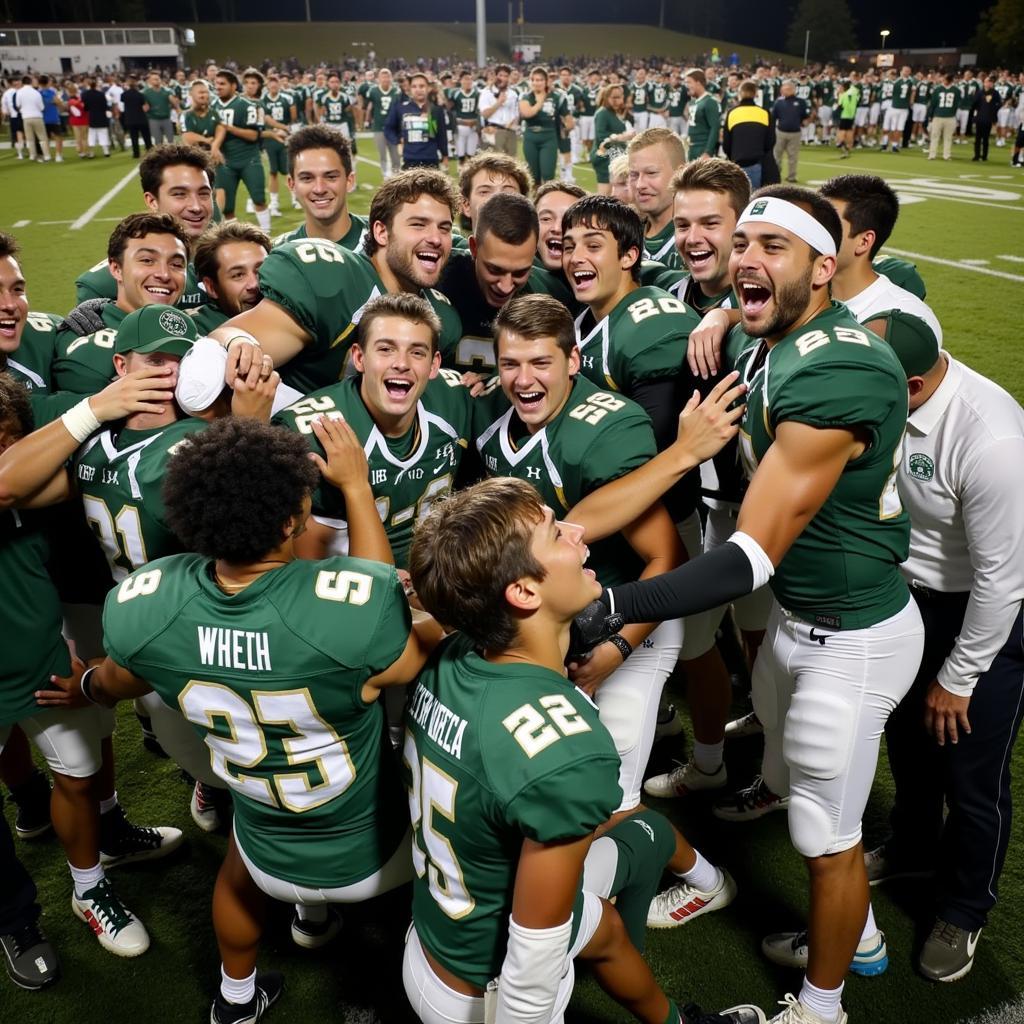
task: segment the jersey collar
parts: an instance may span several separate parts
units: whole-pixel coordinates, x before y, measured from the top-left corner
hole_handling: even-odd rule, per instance
[[[943,353],[948,363],[945,376],[933,395],[921,406],[908,416],[908,426],[915,434],[927,436],[937,427],[959,389],[963,375],[963,366],[947,353]]]

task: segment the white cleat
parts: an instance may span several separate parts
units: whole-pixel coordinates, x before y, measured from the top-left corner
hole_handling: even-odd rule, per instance
[[[722,909],[730,904],[737,894],[737,887],[730,874],[721,867],[718,871],[718,882],[712,890],[702,891],[682,881],[655,896],[650,905],[647,920],[647,927],[657,929],[667,929],[681,926],[704,914]]]
[[[149,948],[149,936],[144,926],[124,905],[117,896],[108,879],[104,879],[85,893],[82,898],[72,895],[71,906],[75,915],[90,926],[102,946],[115,955],[127,958],[139,956]]]
[[[694,792],[724,789],[729,781],[724,761],[714,773],[707,773],[699,769],[692,760],[678,766],[668,773],[651,777],[644,782],[644,790],[647,795],[659,798],[673,798],[682,797]]]

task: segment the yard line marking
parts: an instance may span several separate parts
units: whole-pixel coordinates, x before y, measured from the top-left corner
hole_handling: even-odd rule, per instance
[[[1001,254],[996,257],[999,259],[1005,260],[1017,263],[1024,263],[1024,257],[1013,255],[1005,254]]]
[[[71,230],[79,230],[84,227],[99,213],[101,209],[132,181],[138,178],[138,170],[134,166],[119,182],[110,189],[91,206],[76,220],[71,223]]]
[[[15,222],[13,226],[15,229],[27,226],[31,224],[31,220],[20,220]]]
[[[1024,276],[980,266],[970,265],[960,261],[950,260],[910,251],[887,247],[883,251],[916,260],[933,263],[960,270],[975,272],[1009,280],[1024,283]]]
[[[893,170],[887,162],[884,166],[858,164],[852,169],[863,171],[872,171],[886,177],[905,177],[916,178],[929,173],[932,169],[913,171],[905,171]],[[843,167],[838,159],[833,163],[827,163],[819,161],[800,159],[800,165],[828,168],[834,171],[842,171]],[[999,184],[1000,188],[1024,189],[1024,184],[1018,176],[1010,176],[1013,180],[1008,182],[1000,180]],[[958,178],[944,178],[936,174],[937,180],[945,180],[953,184],[957,183]],[[984,177],[978,176],[981,180],[976,183],[981,184],[991,176]]]
[[[36,222],[40,225],[47,225],[45,226],[58,225],[70,224],[73,222],[70,220],[49,220],[45,221]]]
[[[983,266],[988,265],[990,261],[986,259],[964,259],[959,261],[965,265],[974,266]]]

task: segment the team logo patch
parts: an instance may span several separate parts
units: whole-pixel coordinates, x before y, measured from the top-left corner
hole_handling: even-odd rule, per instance
[[[182,336],[186,334],[188,330],[188,325],[183,315],[172,311],[165,311],[160,314],[158,320],[159,326],[169,334],[175,336]]]
[[[764,213],[768,205],[767,200],[760,200],[753,205],[750,212],[754,216],[758,216]]]
[[[908,465],[910,475],[916,479],[923,480],[932,480],[934,473],[934,462],[929,456],[919,453],[910,454]]]

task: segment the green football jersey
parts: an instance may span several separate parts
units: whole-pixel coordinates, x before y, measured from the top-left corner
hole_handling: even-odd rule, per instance
[[[440,291],[448,297],[460,321],[460,336],[441,341],[442,366],[462,372],[468,371],[490,373],[496,365],[492,324],[499,311],[490,304],[481,292],[476,279],[473,255],[467,249],[452,252],[439,284]],[[535,294],[551,295],[567,306],[572,302],[571,293],[563,281],[535,264],[526,283],[516,295]]]
[[[670,269],[679,269],[683,266],[681,257],[675,245],[675,231],[673,221],[670,219],[666,226],[655,235],[644,235],[644,250],[645,258],[657,262]]]
[[[473,413],[475,445],[488,476],[514,476],[531,484],[560,518],[592,491],[646,463],[657,453],[653,432],[647,412],[627,398],[604,391],[579,374],[561,412],[542,429],[530,435],[499,387],[475,400]],[[590,566],[605,587],[637,580],[645,564],[620,533],[591,545]]]
[[[830,107],[834,105],[835,99],[836,89],[834,81],[829,78],[821,78],[815,85],[815,94],[822,105]]]
[[[451,97],[455,119],[461,122],[471,121],[475,123],[479,121],[479,103],[480,91],[474,87],[467,95],[462,89],[453,90]]]
[[[667,113],[668,105],[668,88],[665,84],[657,82],[649,86],[648,101],[650,111],[665,114]]]
[[[233,127],[255,130],[264,124],[264,111],[259,101],[236,95],[229,102],[220,102],[216,109],[220,122]],[[242,168],[261,159],[260,141],[248,141],[228,132],[221,147],[226,164],[234,168]]]
[[[0,598],[5,612],[0,619],[0,647],[3,651],[3,670],[0,674],[0,726],[6,726],[40,713],[34,694],[37,689],[49,687],[49,675],[69,676],[71,669],[69,650],[61,634],[63,618],[60,599],[46,568],[50,549],[43,527],[43,517],[29,510],[1,509],[0,514]]]
[[[923,279],[914,264],[896,257],[880,256],[875,257],[872,261],[872,269],[877,273],[886,277],[895,284],[923,300],[926,298],[926,287]]]
[[[581,372],[594,383],[630,395],[639,383],[677,377],[685,360],[689,334],[701,322],[696,313],[680,299],[658,288],[642,287],[631,292],[598,324],[588,308],[576,319],[576,334],[581,356]]]
[[[277,95],[273,97],[268,93],[264,95],[261,102],[265,115],[282,124],[288,125],[292,123],[292,111],[294,103],[294,97],[289,93],[280,90]]]
[[[117,331],[126,314],[113,302],[109,302],[101,309],[101,318],[106,326],[90,335],[79,336],[71,331],[58,332],[56,343],[56,357],[53,364],[52,378],[55,389],[89,395],[97,393],[114,379],[113,355]]]
[[[161,84],[158,88],[154,89],[148,86],[141,90],[142,95],[149,107],[147,118],[155,120],[166,120],[171,118],[171,101],[172,91]]]
[[[113,660],[147,681],[167,705],[180,709],[207,744],[214,772],[230,786],[234,799],[234,831],[244,852],[263,872],[297,885],[339,888],[371,875],[390,858],[408,827],[397,764],[386,738],[380,701],[365,703],[361,687],[401,656],[411,627],[408,607],[394,567],[356,559],[296,560],[265,573],[239,593],[228,596],[214,582],[211,560],[197,554],[181,554],[155,561],[131,575],[107,596],[103,617],[105,650]]]
[[[95,298],[117,299],[117,284],[110,271],[108,261],[104,259],[80,275],[75,281],[76,303]],[[184,290],[176,306],[181,309],[187,309],[204,304],[208,299],[196,276],[194,266],[191,261],[187,264]]]
[[[681,280],[688,278],[688,274],[681,266],[677,268],[671,268],[662,263],[648,259],[641,260],[640,282],[641,286],[651,286],[674,292]],[[581,312],[583,307],[576,303],[576,315]]]
[[[911,101],[911,96],[915,84],[913,78],[905,78],[901,77],[893,83],[892,104],[892,109],[909,109]]]
[[[145,429],[103,430],[88,440],[73,457],[72,470],[81,496],[86,519],[93,530],[108,562],[112,577],[116,583],[152,559],[179,552],[182,544],[166,524],[162,488],[169,459],[178,445],[191,435],[205,429],[206,422],[187,417],[168,426]]]
[[[43,395],[50,391],[52,369],[56,354],[56,341],[61,318],[52,314],[30,311],[27,315],[18,348],[5,359],[0,353],[0,370],[6,370],[23,383],[30,392]]]
[[[347,95],[342,91],[336,94],[326,91],[319,97],[318,105],[321,109],[320,116],[323,123],[339,125],[346,122],[350,101]]]
[[[936,117],[955,117],[960,97],[960,92],[955,86],[938,85],[933,91],[930,102],[930,115]]]
[[[934,84],[927,80],[922,79],[915,82],[914,101],[915,104],[923,104],[927,106]]]
[[[882,102],[891,101],[893,97],[896,84],[896,80],[888,78],[883,78],[880,83],[880,97]]]
[[[217,126],[221,120],[215,108],[211,105],[205,114],[200,116],[192,108],[184,112],[182,123],[182,131],[200,134],[212,144]]]
[[[226,323],[230,317],[222,311],[219,307],[212,303],[189,310],[188,314],[195,322],[200,336],[209,336],[212,331]]]
[[[372,118],[371,131],[376,132],[383,132],[385,123],[392,104],[397,100],[401,100],[402,95],[401,91],[397,85],[392,85],[391,89],[386,91],[377,86],[372,86],[367,95],[367,103],[372,105]]]
[[[646,83],[634,83],[627,89],[627,99],[631,101],[631,108],[633,113],[646,112],[648,105],[648,91],[651,87]]]
[[[263,296],[281,306],[313,339],[300,354],[280,368],[283,381],[305,394],[335,382],[343,376],[345,365],[362,309],[368,301],[387,292],[370,260],[324,239],[287,242],[273,249],[260,267],[259,278]],[[448,301],[439,291],[429,289],[422,293],[442,319],[441,347],[455,343],[461,335],[461,323]]]
[[[795,98],[803,100],[809,112],[812,107],[812,95],[813,87],[810,81],[798,82],[795,89]]]
[[[584,838],[613,813],[622,797],[618,782],[619,760],[612,740],[591,701],[560,674],[534,664],[492,664],[477,654],[464,636],[456,633],[440,646],[420,676],[407,706],[403,764],[414,834],[413,921],[422,944],[448,971],[481,989],[500,973],[505,954],[520,851],[525,838],[541,843]],[[576,892],[571,943],[579,926],[583,885]]]
[[[828,309],[769,348],[757,340],[742,349],[732,368],[740,369],[749,391],[739,437],[741,458],[750,476],[771,446],[780,423],[791,421],[826,429],[847,428],[869,433],[872,442],[864,454],[848,463],[828,498],[783,558],[769,585],[780,605],[816,626],[836,630],[866,628],[894,615],[906,605],[909,593],[898,569],[909,553],[909,519],[900,502],[897,480],[908,407],[905,375],[890,346],[858,324],[843,304],[834,301]]]
[[[312,421],[320,415],[345,419],[363,445],[369,467],[369,479],[397,567],[405,569],[415,524],[426,515],[434,502],[450,493],[470,437],[473,400],[454,372],[443,369],[438,377],[430,381],[417,406],[415,422],[406,434],[395,439],[384,435],[371,416],[360,395],[361,376],[354,376],[308,395],[277,415],[273,422],[305,436],[312,450],[323,456],[324,450],[312,430]],[[337,541],[330,554],[348,554],[348,536],[344,498],[340,490],[323,480],[313,497],[312,514],[338,531]]]
[[[587,117],[594,117],[598,108],[598,99],[604,86],[599,85],[593,87],[589,86],[583,90],[581,115]]]
[[[683,117],[688,97],[685,88],[681,85],[670,86],[668,90],[668,117]]]
[[[696,99],[691,99],[688,108],[688,122],[689,156],[691,160],[705,153],[709,156],[714,156],[718,150],[719,131],[721,116],[721,110],[717,101],[709,92]]]
[[[977,79],[960,81],[958,88],[959,95],[958,104],[958,109],[965,110],[970,110],[973,104],[974,98],[980,87],[980,84]]]
[[[368,218],[349,212],[350,223],[349,228],[341,238],[335,240],[341,247],[351,252],[360,252],[368,230]],[[278,246],[291,241],[306,239],[308,236],[305,224],[301,224],[296,228],[277,236],[273,242],[273,246]]]

